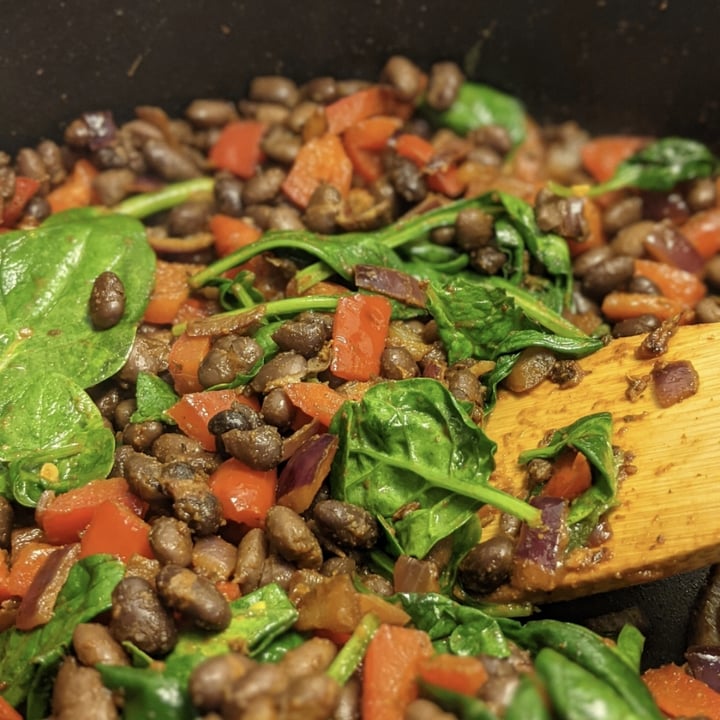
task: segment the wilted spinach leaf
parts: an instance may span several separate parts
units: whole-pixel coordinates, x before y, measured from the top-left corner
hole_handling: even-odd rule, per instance
[[[481,504],[489,503],[522,517],[536,521],[536,511],[524,503],[488,485],[489,475],[494,466],[493,455],[496,446],[470,418],[458,402],[442,384],[430,379],[416,378],[378,384],[367,391],[360,402],[345,404],[335,416],[330,431],[339,436],[339,446],[331,472],[331,488],[334,497],[363,506],[376,516],[387,532],[388,540],[396,553],[423,558],[436,542],[451,535],[472,519]],[[409,510],[398,518],[400,509]]]
[[[570,531],[570,548],[582,545],[599,520],[600,516],[616,504],[617,484],[617,470],[612,447],[612,417],[607,411],[583,417],[566,427],[555,431],[546,446],[522,452],[519,459],[521,463],[526,463],[535,458],[551,459],[556,457],[567,447],[574,448],[586,456],[590,464],[593,476],[592,486],[570,504],[567,521]]]
[[[88,210],[55,215],[47,224],[31,230],[6,233],[0,240],[0,384],[4,388],[0,405],[0,493],[32,506],[46,485],[38,471],[44,462],[56,464],[59,475],[53,489],[62,491],[105,475],[111,464],[112,433],[103,427],[101,417],[83,390],[114,374],[126,361],[153,284],[155,259],[139,220]],[[95,278],[106,269],[118,274],[126,290],[125,314],[117,325],[101,332],[94,329],[88,315],[88,302]]]
[[[71,642],[72,634],[76,625],[90,620],[110,608],[112,591],[123,576],[125,568],[122,562],[105,555],[94,555],[79,561],[73,565],[66,581],[57,598],[54,617],[45,625],[29,631],[20,631],[13,627],[0,634],[0,676],[5,686],[0,693],[11,705],[16,706],[23,701],[34,680],[36,673],[41,671],[47,663],[57,661],[58,655],[63,653]]]
[[[158,376],[145,372],[139,372],[136,384],[136,394],[137,408],[129,420],[134,423],[150,421],[159,421],[169,424],[175,424],[175,421],[165,412],[177,402],[179,398],[170,386]]]
[[[706,146],[696,141],[677,137],[668,137],[655,142],[644,148],[620,164],[611,179],[606,182],[593,186],[590,191],[590,195],[599,195],[609,191],[630,187],[646,190],[669,191],[681,182],[711,176],[717,173],[720,168],[720,162]]]
[[[514,145],[520,144],[525,137],[526,115],[522,102],[513,97],[484,84],[466,82],[461,85],[456,99],[449,109],[439,112],[424,104],[420,109],[434,125],[450,128],[461,135],[465,135],[473,129],[492,125],[500,125],[506,129]]]

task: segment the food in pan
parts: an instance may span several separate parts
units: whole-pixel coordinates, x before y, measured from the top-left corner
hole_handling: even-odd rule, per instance
[[[528,468],[527,498],[510,497],[490,484],[495,445],[482,429],[500,386],[524,393],[540,382],[582,383],[576,362],[614,337],[670,332],[672,324],[718,320],[720,225],[714,154],[692,139],[589,135],[573,122],[541,128],[512,96],[465,79],[456,65],[440,61],[426,73],[404,57],[392,57],[376,81],[317,78],[300,85],[286,77],[255,77],[242,101],[195,99],[177,119],[157,107],[140,106],[131,120],[94,108],[68,123],[62,144],[47,139],[0,158],[2,319],[0,369],[0,626],[0,716],[52,717],[393,718],[662,718],[664,713],[717,717],[720,687],[706,684],[719,649],[711,644],[692,654],[691,671],[671,665],[640,678],[642,635],[629,625],[609,642],[585,628],[557,621],[520,619],[531,607],[488,604],[486,596],[505,583],[552,582],[573,550],[602,541],[624,459],[612,445],[608,414],[572,418],[522,458]],[[481,526],[488,511],[503,512],[503,534],[483,543]]]

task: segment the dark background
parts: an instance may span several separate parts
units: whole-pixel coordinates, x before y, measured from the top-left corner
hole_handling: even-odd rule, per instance
[[[13,151],[42,137],[60,138],[64,125],[84,110],[111,109],[119,121],[130,118],[134,105],[156,104],[178,113],[195,97],[240,98],[253,75],[282,73],[301,81],[322,73],[342,77],[375,77],[389,54],[404,53],[426,69],[439,58],[459,61],[470,78],[485,81],[521,98],[539,121],[575,119],[593,131],[689,135],[717,147],[720,134],[718,103],[720,4],[711,0],[465,0],[313,0],[242,2],[235,0],[68,0],[64,2],[0,0],[0,150]],[[649,624],[646,664],[682,659],[687,615],[706,574],[702,571],[656,584],[548,608],[545,613],[573,620],[638,606]]]

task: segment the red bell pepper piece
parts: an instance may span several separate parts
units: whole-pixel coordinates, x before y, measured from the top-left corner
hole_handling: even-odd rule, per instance
[[[40,182],[32,178],[21,176],[17,176],[15,180],[14,193],[3,209],[1,226],[9,227],[13,227],[20,218],[28,202],[35,194],[40,186]]]
[[[217,141],[210,150],[209,160],[215,167],[227,170],[244,179],[248,179],[254,175],[257,168],[264,160],[264,154],[261,148],[261,141],[266,129],[265,124],[256,121],[242,120],[228,123],[222,131]]]
[[[275,504],[276,494],[277,474],[275,470],[262,471],[251,469],[234,457],[222,463],[211,476],[209,482],[212,492],[219,499],[225,519],[244,524],[252,528],[264,526],[268,510]]]

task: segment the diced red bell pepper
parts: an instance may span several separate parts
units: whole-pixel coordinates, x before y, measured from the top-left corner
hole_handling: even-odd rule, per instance
[[[80,558],[96,554],[108,553],[126,561],[136,554],[152,559],[154,555],[149,543],[149,534],[150,526],[125,505],[108,499],[99,505],[81,539]]]

